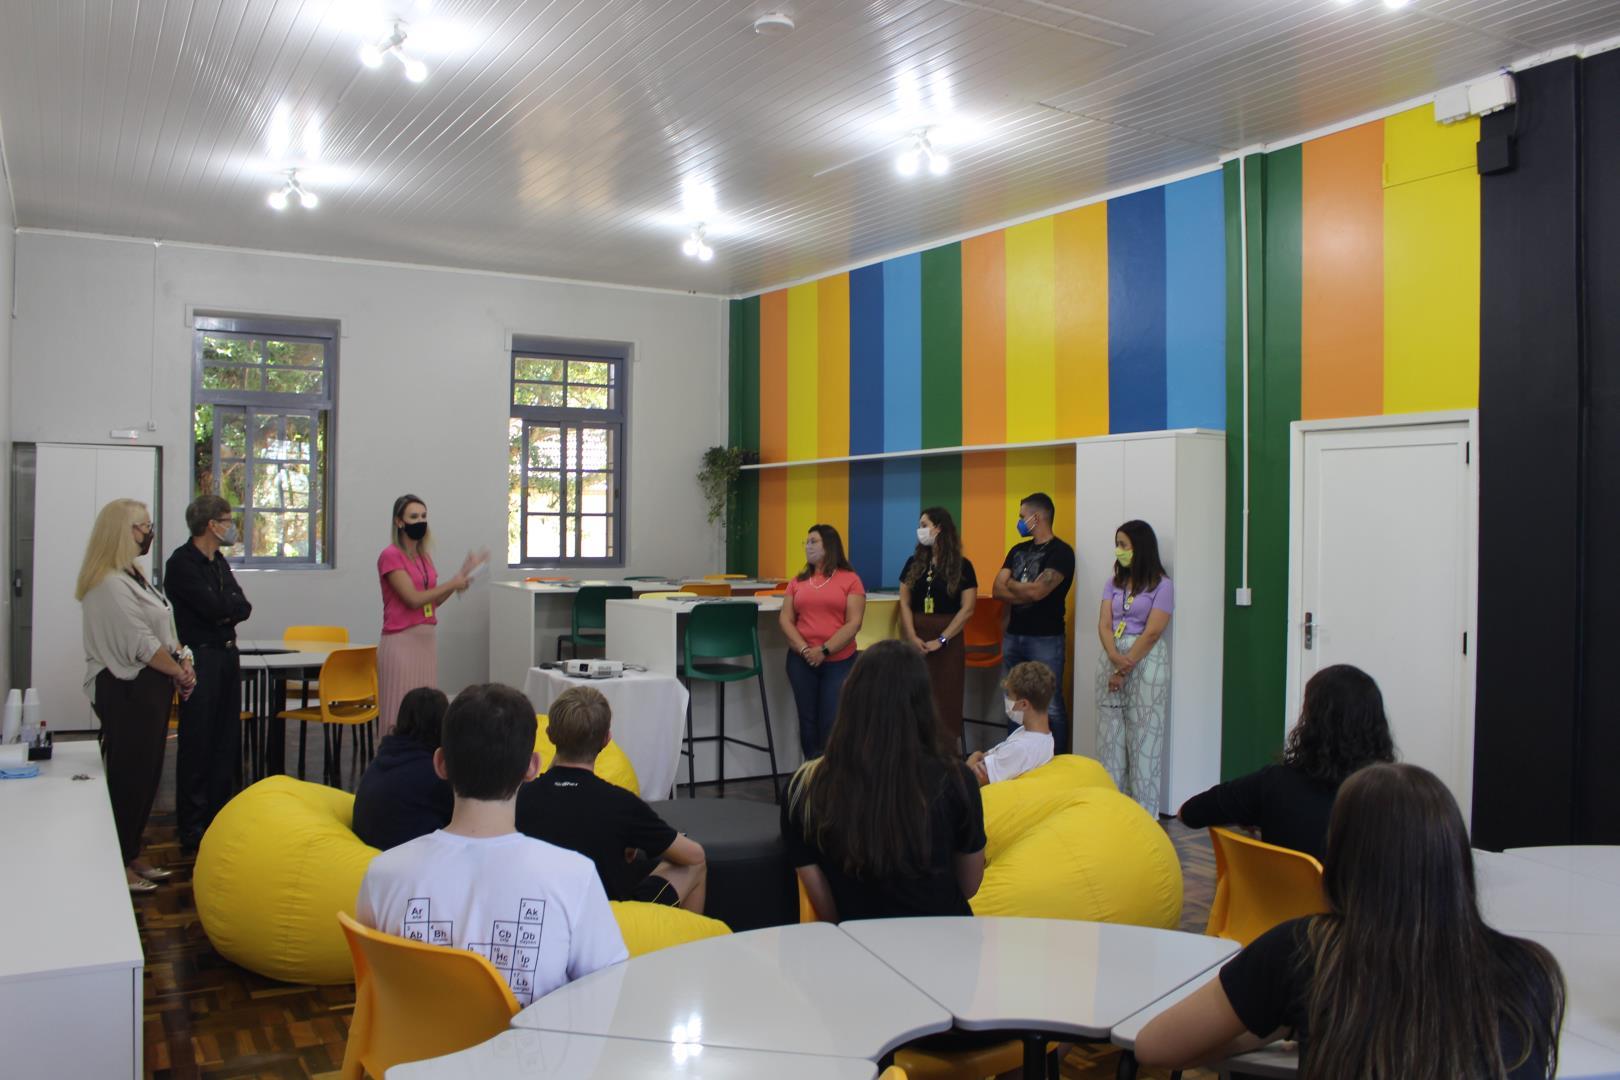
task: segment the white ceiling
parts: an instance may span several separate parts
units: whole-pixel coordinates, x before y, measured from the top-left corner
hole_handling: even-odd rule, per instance
[[[622,0],[434,0],[410,42],[432,73],[413,85],[392,60],[374,71],[359,64],[356,12],[369,6],[413,10],[417,0],[0,0],[0,116],[19,225],[517,272],[730,294],[750,292],[1207,163],[1238,147],[1286,137],[1431,92],[1540,51],[1620,34],[1617,0],[1419,0],[1394,13],[1379,0]],[[322,201],[317,211],[271,211],[264,198],[278,183],[267,149],[276,106],[289,108],[295,143],[311,116],[322,130],[321,168],[306,174]],[[938,139],[954,166],[945,178],[896,176],[907,79],[928,111],[943,87],[954,111]],[[708,230],[718,257],[707,265],[682,256],[681,182],[689,175],[712,182],[722,219]],[[754,35],[752,19],[772,9],[791,12],[799,28],[783,38]]]

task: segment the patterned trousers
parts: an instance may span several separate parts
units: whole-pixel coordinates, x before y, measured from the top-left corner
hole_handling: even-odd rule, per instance
[[[1141,804],[1150,814],[1159,815],[1170,690],[1170,668],[1168,644],[1161,638],[1126,678],[1121,690],[1111,691],[1107,687],[1114,670],[1105,653],[1100,656],[1096,679],[1096,701],[1098,709],[1098,756],[1121,792]],[[1118,651],[1127,654],[1137,639],[1135,635],[1126,635],[1117,642]]]

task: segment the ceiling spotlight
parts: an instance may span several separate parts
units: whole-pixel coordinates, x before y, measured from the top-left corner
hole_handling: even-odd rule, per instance
[[[408,35],[408,25],[401,20],[396,20],[389,35],[374,43],[363,44],[359,52],[360,61],[369,68],[378,68],[387,56],[392,55],[401,63],[407,78],[412,82],[421,83],[427,76],[427,67],[421,60],[408,56],[402,49]]]
[[[780,36],[788,33],[795,29],[795,21],[785,13],[777,12],[771,12],[759,18],[752,24],[756,34],[763,36]]]
[[[928,129],[921,129],[911,135],[911,143],[896,159],[896,170],[903,177],[912,177],[918,174],[921,163],[926,159],[929,172],[935,176],[942,176],[949,171],[949,159],[934,149],[931,143]]]
[[[289,206],[291,197],[296,196],[302,208],[312,210],[318,206],[319,200],[317,195],[303,186],[298,176],[298,169],[294,168],[286,171],[285,180],[282,186],[268,196],[267,202],[270,207],[278,211],[284,210]]]
[[[705,226],[701,223],[695,226],[682,245],[682,253],[703,262],[711,262],[714,256],[714,249],[706,243],[705,232]]]

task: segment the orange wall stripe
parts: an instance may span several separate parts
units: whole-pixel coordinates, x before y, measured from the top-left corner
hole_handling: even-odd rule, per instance
[[[759,558],[758,573],[764,577],[776,577],[785,575],[787,478],[785,469],[769,469],[759,471]]]
[[[788,297],[785,289],[760,296],[760,445],[761,461],[778,462],[788,460],[787,389],[788,347]],[[767,550],[762,543],[761,554]]]
[[[963,345],[962,368],[963,392],[963,445],[992,444],[1006,442],[1006,379],[1005,240],[1001,230],[962,242],[963,280]]]

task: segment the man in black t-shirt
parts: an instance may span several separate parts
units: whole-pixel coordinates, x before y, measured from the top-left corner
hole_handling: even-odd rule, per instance
[[[515,823],[527,835],[591,857],[610,901],[637,900],[679,906],[701,914],[705,902],[706,866],[704,848],[667,824],[639,797],[594,775],[595,761],[610,739],[611,709],[604,695],[590,687],[573,687],[559,696],[550,708],[548,734],[557,751],[553,767],[519,790]]]
[[[993,583],[993,596],[1009,605],[1009,616],[1003,643],[1003,677],[1022,661],[1038,661],[1051,669],[1059,685],[1047,709],[1056,752],[1067,752],[1071,747],[1062,691],[1066,652],[1066,601],[1076,569],[1073,548],[1053,534],[1052,524],[1055,508],[1049,495],[1035,492],[1021,501],[1017,526],[1020,534],[1030,538],[1012,547]]]

